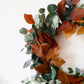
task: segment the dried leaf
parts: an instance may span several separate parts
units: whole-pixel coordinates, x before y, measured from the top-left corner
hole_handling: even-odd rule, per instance
[[[50,45],[47,43],[42,43],[41,45],[42,49],[44,52],[48,51],[48,49],[49,49],[51,45]]]
[[[44,43],[44,39],[41,35],[39,31],[37,29],[37,37],[40,43]]]
[[[76,5],[80,0],[71,0],[72,5]]]
[[[84,34],[84,27],[82,27],[77,31],[77,35]]]
[[[59,58],[54,58],[56,59],[52,59],[50,62],[50,64],[54,65],[55,66],[60,66],[64,64],[65,62],[63,59]]]
[[[82,8],[75,8],[70,14],[70,18],[73,20],[77,20],[81,19],[84,15],[84,9]]]
[[[68,75],[67,77],[70,82],[73,83],[77,83],[83,80],[84,80],[84,78],[80,77],[82,76],[78,77],[74,77],[73,75]]]
[[[57,11],[60,18],[62,19],[64,15],[65,7],[65,0],[63,0],[58,4],[57,9],[58,7]]]
[[[37,55],[39,57],[43,57],[44,56],[42,51],[42,47],[39,45],[32,44],[32,49],[33,53]]]
[[[74,20],[72,21],[80,24],[84,23],[84,20],[78,19],[80,20]]]
[[[64,21],[58,30],[61,30],[59,31],[64,30],[66,32],[70,31],[71,29],[72,31],[72,27],[69,21],[67,20],[65,21]]]
[[[35,22],[32,15],[26,14],[24,14],[24,19],[25,19],[27,23],[31,24],[35,24]]]
[[[62,84],[70,84],[70,83],[67,78],[67,73],[64,72],[60,70],[58,70],[57,73],[57,79],[60,81],[62,81]]]
[[[51,58],[52,59],[56,57],[59,56],[60,50],[62,50],[58,47],[54,47],[50,48],[46,56],[48,62]]]
[[[31,28],[31,29],[27,31],[30,33],[32,33],[33,29]]]
[[[66,39],[68,39],[75,33],[77,28],[77,24],[73,24],[72,26],[72,30],[71,30],[67,32],[64,31],[64,33],[66,37]]]
[[[37,71],[37,72],[41,74],[48,73],[50,72],[50,70],[48,66],[43,64],[41,64],[33,68]]]

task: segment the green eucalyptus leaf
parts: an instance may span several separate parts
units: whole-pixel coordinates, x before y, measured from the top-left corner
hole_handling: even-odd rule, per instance
[[[54,4],[50,4],[50,6],[49,4],[47,8],[49,13],[53,13],[57,10],[57,6]]]
[[[28,33],[25,35],[25,40],[27,43],[34,40],[34,36],[33,38],[32,34]]]
[[[49,83],[50,84],[54,84],[54,80],[50,80]]]
[[[24,84],[31,84],[31,82],[29,81]]]
[[[84,73],[82,73],[82,77],[84,78]]]
[[[73,73],[73,69],[69,67],[68,70],[70,71],[67,73]]]
[[[66,4],[69,6],[73,5],[71,4],[71,0],[66,0]]]
[[[44,8],[40,8],[39,11],[40,13],[44,13],[45,11],[45,9]]]
[[[31,54],[32,53],[32,49],[30,44],[29,47],[28,46],[26,54]]]
[[[80,69],[76,67],[75,70],[76,73],[81,73],[81,70]]]
[[[31,63],[31,60],[29,60],[25,62],[23,68],[27,68]]]
[[[51,23],[53,19],[56,14],[55,13],[51,13],[50,15],[49,13],[46,19],[46,22],[49,23]]]
[[[56,71],[52,65],[51,67],[52,72],[51,77],[53,79],[55,79],[56,75]]]
[[[22,79],[21,83],[25,83],[24,79],[23,81]]]
[[[81,7],[82,8],[84,9],[84,4],[82,4]]]
[[[78,77],[80,74],[81,73],[76,73],[72,76],[74,77]]]
[[[57,79],[56,80],[56,84],[62,84],[62,82]]]
[[[43,76],[44,79],[48,81],[52,79],[51,77],[51,73],[44,73]]]
[[[28,30],[25,28],[21,28],[19,32],[22,34],[27,34]]]

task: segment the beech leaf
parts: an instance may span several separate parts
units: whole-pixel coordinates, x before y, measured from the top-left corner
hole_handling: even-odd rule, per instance
[[[60,66],[64,64],[65,62],[63,59],[59,58],[55,58],[51,60],[50,63],[51,64],[55,66]]]
[[[84,27],[82,27],[77,31],[77,35],[84,34]]]
[[[35,24],[35,22],[32,15],[30,14],[24,14],[24,19],[25,19],[27,23],[31,24]]]

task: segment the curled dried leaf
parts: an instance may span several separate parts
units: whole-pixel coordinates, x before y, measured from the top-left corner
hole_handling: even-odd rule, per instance
[[[55,58],[51,60],[50,63],[51,64],[55,66],[60,66],[64,64],[65,62],[63,59],[59,58]]]
[[[57,79],[60,81],[62,81],[62,84],[70,84],[70,83],[67,78],[67,73],[64,72],[60,70],[58,70],[57,73]]]
[[[59,3],[57,7],[58,9],[57,10],[58,14],[61,19],[64,17],[65,5],[65,0],[63,0],[60,2]]]
[[[35,22],[32,15],[26,14],[24,14],[24,19],[25,19],[27,23],[31,24],[35,24]]]
[[[80,77],[82,76],[76,77],[75,77],[72,75],[68,75],[67,77],[70,82],[73,83],[77,83],[83,80],[84,82],[84,78]]]
[[[66,32],[70,31],[71,29],[72,31],[72,27],[69,21],[67,20],[65,21],[64,21],[58,30],[62,31],[60,30],[62,30]]]
[[[44,43],[44,39],[41,35],[39,31],[37,29],[37,39],[38,39],[40,43]]]
[[[48,73],[50,72],[50,70],[48,66],[43,64],[41,64],[33,68],[37,71],[37,72],[41,74]]]
[[[50,48],[46,56],[48,62],[51,58],[52,59],[56,57],[59,56],[59,55],[61,48],[57,47],[54,47]]]
[[[64,31],[64,33],[66,37],[66,39],[68,39],[75,33],[77,28],[77,24],[73,24],[72,26],[72,30],[71,30],[67,32]]]
[[[82,27],[77,31],[77,35],[84,34],[84,27]]]
[[[72,5],[76,5],[80,0],[71,0]]]
[[[77,20],[81,19],[84,15],[84,9],[82,8],[75,8],[70,14],[70,18],[73,20]]]

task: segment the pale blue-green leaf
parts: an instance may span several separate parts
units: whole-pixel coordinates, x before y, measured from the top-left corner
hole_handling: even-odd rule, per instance
[[[56,84],[62,84],[62,82],[57,79],[56,80]]]
[[[49,83],[50,84],[54,84],[54,80],[50,80]]]
[[[25,62],[23,68],[27,68],[31,63],[31,60],[29,60]]]
[[[44,8],[40,8],[39,11],[40,13],[44,13],[45,11],[45,9]]]
[[[73,5],[71,4],[71,0],[66,0],[66,4],[69,6]]]
[[[81,7],[82,8],[84,9],[84,4],[82,4]]]
[[[76,73],[81,73],[81,70],[80,69],[76,67],[75,70]]]
[[[52,72],[51,77],[53,79],[55,79],[56,75],[56,71],[52,65],[51,67]]]
[[[25,28],[21,28],[19,32],[22,34],[25,34],[29,31]]]

